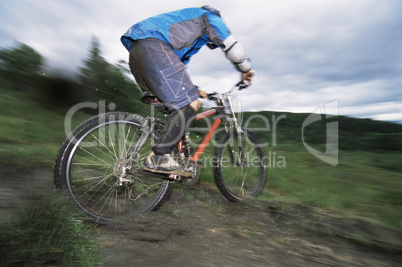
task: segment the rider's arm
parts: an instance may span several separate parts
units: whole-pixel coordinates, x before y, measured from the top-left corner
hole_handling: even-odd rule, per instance
[[[231,36],[230,36],[224,41],[223,50],[226,54],[227,58],[235,65],[238,70],[242,72],[242,78],[241,76],[242,81],[247,82],[249,86],[250,84],[251,86],[252,81],[255,76],[255,72],[251,69],[251,64],[250,60],[246,56],[245,51],[242,45],[238,42],[237,42],[235,38]]]
[[[251,65],[250,61],[247,57],[246,59],[245,51],[242,45],[238,42],[236,40],[233,36],[230,35],[224,42],[222,47],[228,59],[235,65],[237,69],[243,73],[246,73],[251,70]]]
[[[246,56],[245,51],[243,47],[231,34],[229,30],[223,20],[219,16],[214,14],[208,13],[208,21],[211,26],[206,28],[209,29],[208,34],[209,39],[217,46],[221,47],[225,53],[227,57],[236,67],[242,74],[242,81],[247,81],[251,84],[252,80],[256,73],[251,69],[251,64],[250,60]]]

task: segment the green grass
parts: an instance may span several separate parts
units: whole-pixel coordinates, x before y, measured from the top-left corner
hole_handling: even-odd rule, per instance
[[[339,164],[335,167],[329,165],[309,153],[300,142],[284,141],[279,138],[276,147],[265,148],[267,156],[271,150],[271,161],[266,188],[260,198],[270,200],[308,205],[317,205],[355,215],[361,216],[402,230],[402,180],[401,171],[402,153],[370,150],[340,150],[339,155]],[[65,137],[64,126],[64,116],[68,110],[54,110],[38,105],[22,94],[1,89],[0,108],[0,139],[1,143],[0,154],[0,159],[3,165],[35,166],[42,166],[51,167],[61,144]],[[213,147],[210,143],[203,156],[205,167],[201,172],[200,180],[204,183],[213,183],[213,173],[210,164],[210,160],[213,155]],[[90,115],[80,112],[73,117],[73,127],[80,123]],[[276,164],[281,157],[286,165],[281,167],[273,163],[273,155],[275,151]],[[192,140],[199,142],[202,137],[201,133],[193,133]],[[271,139],[270,135],[264,136],[262,132],[259,138]],[[292,114],[286,114],[290,121]]]
[[[4,221],[0,223],[0,254],[2,266],[42,266],[46,265],[75,266],[103,266],[106,262],[101,256],[101,245],[99,245],[99,232],[95,227],[87,224],[82,216],[67,198],[61,195],[47,194],[47,196],[42,196],[38,206],[28,211],[24,211],[18,218],[8,221]]]
[[[314,205],[343,212],[352,215],[365,217],[370,220],[402,230],[402,164],[402,153],[392,153],[381,151],[363,151],[359,150],[351,151],[339,150],[339,162],[337,166],[333,167],[322,161],[307,151],[301,143],[278,141],[277,147],[265,147],[266,156],[270,156],[268,174],[268,180],[265,188],[259,199],[278,201],[285,203],[295,203],[305,205]],[[209,160],[214,154],[214,147],[210,144],[206,149],[202,158],[206,166],[201,170],[200,181],[214,183],[212,166],[208,164]],[[191,137],[198,142],[202,139]],[[260,136],[264,143],[264,136]]]
[[[56,110],[48,109],[34,102],[24,94],[17,92],[0,89],[0,126],[0,140],[1,144],[0,153],[0,160],[3,165],[13,165],[31,168],[43,166],[52,166],[58,150],[66,135],[64,129],[64,116],[68,110]],[[73,128],[89,116],[78,111],[73,119]]]
[[[402,178],[400,173],[369,164],[374,153],[359,151],[352,152],[340,151],[340,162],[338,166],[334,167],[327,165],[307,152],[294,152],[290,150],[282,152],[287,162],[286,169],[273,168],[269,169],[269,179],[266,190],[261,197],[265,199],[291,202],[309,205],[316,205],[338,210],[355,215],[364,217],[402,230]]]
[[[38,196],[41,200],[37,207],[30,210],[23,211],[19,216],[11,221],[0,221],[0,257],[2,266],[39,266],[46,265],[79,266],[101,266],[105,263],[100,254],[101,247],[98,243],[98,231],[83,221],[84,220],[76,207],[71,205],[70,200],[49,191],[46,196]],[[29,169],[40,168],[52,168],[58,150],[65,137],[63,124],[65,111],[48,109],[34,102],[23,93],[0,89],[0,140],[1,144],[0,151],[0,160],[2,168],[9,166]],[[77,112],[73,125],[76,125],[89,115]]]

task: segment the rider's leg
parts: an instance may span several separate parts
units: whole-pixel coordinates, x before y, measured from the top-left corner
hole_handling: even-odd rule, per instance
[[[170,112],[167,122],[153,150],[156,155],[151,155],[147,158],[145,166],[149,169],[154,170],[178,170],[182,167],[169,155],[172,150],[185,133],[191,120],[200,104],[198,97],[198,92],[196,88],[192,83],[185,66],[171,48],[165,43],[159,40],[153,39],[134,41],[130,53],[130,68],[133,74],[140,86],[143,90],[150,90],[156,94],[159,98],[167,104]]]
[[[179,109],[172,111],[167,119],[166,123],[163,130],[160,135],[160,137],[153,148],[154,153],[157,155],[163,155],[171,152],[187,131],[200,105],[200,101],[198,100],[194,101],[189,105]]]
[[[172,111],[168,118],[159,138],[156,142],[154,147],[152,148],[153,152],[148,157],[145,163],[146,168],[152,170],[171,171],[182,170],[183,167],[172,157],[171,152],[176,146],[187,130],[189,125],[193,119],[196,113],[194,109],[189,105],[180,109]]]
[[[151,91],[167,104],[170,112],[176,109],[179,109],[190,104],[194,101],[198,103],[198,91],[192,82],[184,64],[170,46],[164,42],[156,39],[147,39],[134,41],[131,47],[129,61],[130,69],[141,89]]]
[[[163,130],[160,135],[160,136],[152,150],[153,150],[156,155],[163,155],[171,152],[184,135],[196,113],[194,109],[189,105],[182,108],[172,111],[169,116],[167,120]]]

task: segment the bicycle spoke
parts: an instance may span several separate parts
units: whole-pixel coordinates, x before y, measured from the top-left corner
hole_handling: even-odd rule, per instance
[[[104,148],[110,153],[108,154],[102,150],[99,149],[100,151],[106,155],[111,156],[109,155],[114,155],[114,159],[112,156],[111,158],[115,160],[117,160],[118,159],[115,153],[110,150],[106,145],[105,142],[101,142],[100,140],[102,137],[102,132],[99,132],[100,137],[99,140],[96,136],[92,135],[102,146]]]
[[[97,120],[93,119],[93,126],[83,131],[76,131],[84,135],[77,138],[78,142],[73,147],[74,154],[67,158],[69,168],[67,174],[68,187],[74,199],[80,207],[90,215],[99,218],[107,220],[115,216],[148,211],[156,207],[167,191],[169,184],[159,177],[141,173],[145,157],[151,149],[153,141],[150,134],[143,130],[138,129],[146,123],[126,120],[112,120],[121,115],[117,112],[116,116],[106,116],[107,120],[101,123]]]
[[[248,196],[256,196],[261,190],[265,182],[265,165],[262,163],[264,158],[262,150],[253,134],[246,130],[239,138],[236,133],[228,133],[224,136],[222,138],[220,146],[217,148],[215,156],[219,159],[218,164],[215,168],[215,177],[218,187],[225,196],[232,201],[237,201]],[[229,162],[228,166],[223,166],[223,162],[227,162],[229,158]]]

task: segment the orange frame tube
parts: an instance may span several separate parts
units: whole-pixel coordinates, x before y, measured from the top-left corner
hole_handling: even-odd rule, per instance
[[[208,132],[202,141],[199,145],[196,152],[193,155],[191,159],[191,161],[196,162],[198,162],[210,140],[211,140],[212,136],[219,126],[222,120],[220,118],[216,118],[211,126],[210,130]]]
[[[195,120],[199,120],[203,118],[211,115],[216,113],[217,111],[215,109],[212,109],[208,110],[204,112],[200,113],[196,115]]]

